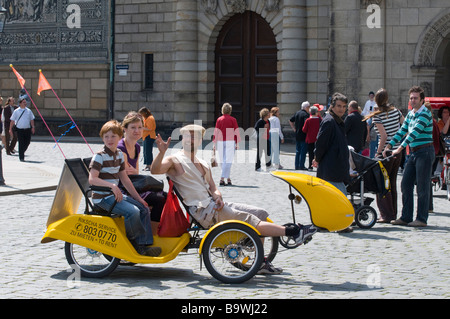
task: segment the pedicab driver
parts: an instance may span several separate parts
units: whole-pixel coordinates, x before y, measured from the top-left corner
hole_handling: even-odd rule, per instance
[[[167,174],[171,179],[183,198],[186,205],[190,207],[190,212],[203,227],[208,228],[219,222],[232,219],[244,221],[254,227],[264,236],[272,237],[285,236],[292,236],[299,245],[312,236],[317,230],[313,225],[301,225],[283,226],[272,223],[266,221],[268,214],[264,209],[244,204],[230,203],[225,203],[220,192],[214,182],[209,164],[205,161],[195,156],[203,137],[205,130],[202,126],[193,124],[183,127],[180,131],[182,135],[182,150],[172,155],[164,157],[170,143],[171,137],[165,142],[158,133],[156,140],[159,153],[155,158],[151,166],[151,174]],[[263,263],[260,273],[269,274],[281,273],[281,269],[273,267],[267,260]]]

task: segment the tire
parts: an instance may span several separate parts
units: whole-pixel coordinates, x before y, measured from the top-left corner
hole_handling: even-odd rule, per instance
[[[366,205],[364,205],[360,207],[355,211],[355,221],[359,228],[366,229],[372,228],[375,224],[377,220],[377,215],[376,211],[373,207]]]
[[[264,251],[261,239],[255,231],[249,227],[243,224],[233,223],[228,223],[217,227],[210,232],[205,239],[203,246],[202,255],[204,263],[209,273],[218,280],[228,284],[242,283],[252,278],[259,270],[264,258]]]
[[[71,267],[75,267],[79,270],[82,277],[95,278],[101,278],[107,276],[115,270],[119,263],[120,259],[106,255],[94,250],[81,246],[66,242],[65,245],[65,252],[66,258],[68,262]]]

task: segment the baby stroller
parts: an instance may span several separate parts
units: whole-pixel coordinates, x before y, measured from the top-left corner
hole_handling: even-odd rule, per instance
[[[382,162],[389,160],[391,158],[389,157],[382,159],[372,159],[350,150],[351,180],[347,186],[347,191],[351,198],[350,200],[355,210],[355,222],[360,228],[367,229],[373,227],[377,220],[377,211],[372,207],[370,205],[374,198],[366,197],[363,195],[367,192],[378,194],[383,196],[390,191],[390,186],[389,177],[385,168],[384,167]],[[359,201],[355,201],[355,196],[357,196],[359,192]]]

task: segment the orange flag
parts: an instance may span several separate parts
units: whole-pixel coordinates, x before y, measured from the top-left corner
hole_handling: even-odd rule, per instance
[[[21,88],[23,88],[25,84],[25,80],[15,69],[11,63],[10,66],[15,74],[21,86]]]
[[[52,89],[51,85],[49,84],[47,80],[43,74],[41,70],[39,70],[40,73],[39,78],[39,82],[38,87],[37,94],[40,95],[41,91]]]

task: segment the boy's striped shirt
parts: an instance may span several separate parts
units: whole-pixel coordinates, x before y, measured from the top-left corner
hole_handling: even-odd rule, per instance
[[[91,161],[90,165],[90,169],[94,169],[99,171],[99,178],[108,182],[118,185],[119,181],[119,172],[125,169],[125,165],[123,153],[118,149],[114,152],[105,146],[101,151],[95,154]],[[105,192],[95,191],[92,195],[93,203],[98,203],[104,198],[112,194],[109,192]]]

